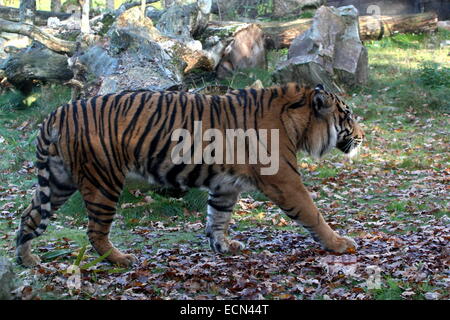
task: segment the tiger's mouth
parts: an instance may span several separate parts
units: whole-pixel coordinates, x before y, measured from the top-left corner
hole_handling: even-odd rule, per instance
[[[352,137],[350,138],[337,143],[336,147],[343,152],[349,157],[353,157],[357,154],[359,149],[362,144],[363,140],[362,138],[354,138]]]

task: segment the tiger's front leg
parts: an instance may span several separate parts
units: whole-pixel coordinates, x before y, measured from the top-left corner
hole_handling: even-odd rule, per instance
[[[331,229],[313,202],[309,193],[301,181],[300,174],[294,169],[294,165],[281,167],[277,174],[271,176],[267,175],[257,177],[260,182],[258,186],[260,190],[282,209],[289,217],[300,224],[307,229],[315,240],[321,243],[324,248],[333,252],[342,253],[351,250],[355,250],[357,246],[354,240],[348,237],[341,236]]]
[[[239,194],[234,191],[222,191],[209,192],[207,220],[206,233],[209,240],[210,245],[213,251],[219,253],[236,253],[243,249],[244,245],[240,241],[231,240],[227,237],[228,233],[228,229],[232,213],[233,208],[237,201]]]

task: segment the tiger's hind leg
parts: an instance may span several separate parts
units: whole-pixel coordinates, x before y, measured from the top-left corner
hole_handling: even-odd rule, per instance
[[[206,232],[212,251],[219,253],[236,253],[243,249],[245,245],[238,241],[228,239],[228,229],[231,218],[233,208],[237,201],[239,194],[236,190],[224,190],[223,187],[209,193],[207,217],[207,223]]]
[[[114,217],[116,212],[116,206],[123,185],[117,186],[108,185],[107,189],[99,185],[103,184],[98,180],[95,187],[86,178],[80,188],[88,213],[88,228],[87,233],[90,242],[99,255],[103,255],[110,252],[107,258],[112,264],[116,264],[127,268],[137,262],[137,258],[131,254],[125,254],[115,248],[109,239],[109,235]]]
[[[38,185],[34,194],[30,205],[22,213],[20,226],[17,236],[17,241],[16,254],[18,263],[24,266],[29,267],[39,264],[40,260],[38,256],[31,253],[31,240],[39,236],[45,231],[52,213],[65,203],[76,190],[76,188],[59,157],[50,157],[48,162],[38,164],[41,168],[38,175]]]

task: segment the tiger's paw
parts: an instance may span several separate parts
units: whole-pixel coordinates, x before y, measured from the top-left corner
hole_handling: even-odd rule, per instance
[[[352,238],[343,236],[338,236],[334,242],[333,245],[327,248],[329,250],[338,253],[355,253],[357,249],[357,245],[355,241]]]
[[[217,253],[224,254],[229,253],[233,254],[237,254],[242,250],[246,247],[245,246],[242,242],[234,240],[231,240],[225,239],[221,241],[210,239],[210,244],[213,251]]]
[[[234,254],[238,254],[239,253],[243,250],[245,249],[245,245],[241,242],[236,240],[230,240],[229,243],[229,252]]]
[[[31,254],[22,255],[17,257],[17,262],[21,265],[28,268],[33,267],[40,264],[41,260],[39,257],[39,256],[29,253]]]
[[[121,254],[109,259],[110,262],[114,264],[118,265],[121,267],[129,268],[138,263],[138,260],[136,256],[132,254]]]
[[[41,260],[37,255],[31,253],[31,241],[29,241],[17,246],[16,251],[16,260],[18,264],[24,267],[33,267],[40,264]]]

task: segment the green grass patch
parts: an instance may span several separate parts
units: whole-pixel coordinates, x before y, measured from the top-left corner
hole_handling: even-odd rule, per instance
[[[66,216],[66,219],[70,220],[74,220],[78,224],[84,224],[87,220],[87,215],[85,206],[81,195],[78,191],[73,195],[72,195],[64,205],[58,210],[58,214],[61,215]]]
[[[258,191],[250,191],[252,192],[247,192],[242,194],[243,197],[247,197],[248,196],[252,197],[255,201],[269,201],[269,198],[262,193]]]
[[[375,300],[402,300],[402,299],[401,295],[403,291],[400,287],[397,281],[396,281],[392,279],[386,279],[386,283],[383,287],[383,288],[373,290],[373,296]]]
[[[435,111],[450,113],[450,100],[446,97],[450,96],[449,75],[450,62],[448,58],[448,50],[440,47],[441,42],[450,39],[450,32],[440,31],[431,35],[398,34],[392,37],[386,37],[379,41],[369,41],[365,43],[369,53],[370,77],[368,86],[353,90],[358,95],[351,99],[357,107],[355,111],[365,117],[372,119],[379,119],[385,114],[390,116],[394,113],[402,114],[406,110],[412,110],[417,113],[428,114]]]
[[[434,89],[437,88],[446,88],[450,87],[450,68],[441,65],[441,64],[434,62],[425,62],[420,65],[418,72],[419,80],[424,86],[429,87]]]
[[[388,37],[384,37],[380,40],[374,41],[368,41],[365,45],[369,48],[375,48],[396,49],[398,48],[403,49],[419,49],[424,47],[424,42],[428,37],[424,34],[398,34],[393,36]]]
[[[185,202],[186,208],[190,211],[206,212],[207,203],[208,197],[208,192],[197,189],[190,189],[187,193],[183,198]]]
[[[20,92],[15,90],[14,90],[13,91],[7,92],[0,95],[0,104],[2,112],[9,111],[12,109],[24,108],[25,106],[24,100],[27,98]]]
[[[448,211],[438,211],[432,214],[437,218],[438,219],[439,219],[445,216],[449,218],[450,218],[450,211],[446,210]]]
[[[420,160],[416,159],[406,158],[407,159],[403,159],[401,163],[399,165],[400,168],[413,169],[418,169],[425,168],[428,166],[425,164],[425,160]]]
[[[244,69],[237,71],[228,79],[220,81],[223,84],[233,88],[244,88],[253,84],[256,80],[260,80],[265,87],[272,85],[272,74],[267,70],[259,68],[247,68],[249,69]]]
[[[389,211],[400,212],[404,212],[406,209],[408,204],[406,203],[408,202],[400,201],[393,201],[388,204],[386,208]]]
[[[338,170],[336,168],[324,167],[320,167],[320,165],[317,169],[317,176],[320,178],[327,178],[334,177],[338,174]]]
[[[187,243],[193,241],[197,241],[198,239],[197,234],[198,233],[178,231],[180,232],[165,233],[161,235],[161,237],[153,241],[152,245],[155,245],[155,249],[156,249],[160,246],[158,245],[162,243],[166,246],[170,246],[172,244],[183,243]]]
[[[300,15],[299,18],[304,19],[309,19],[314,17],[315,15],[315,10],[307,10],[303,11]]]

